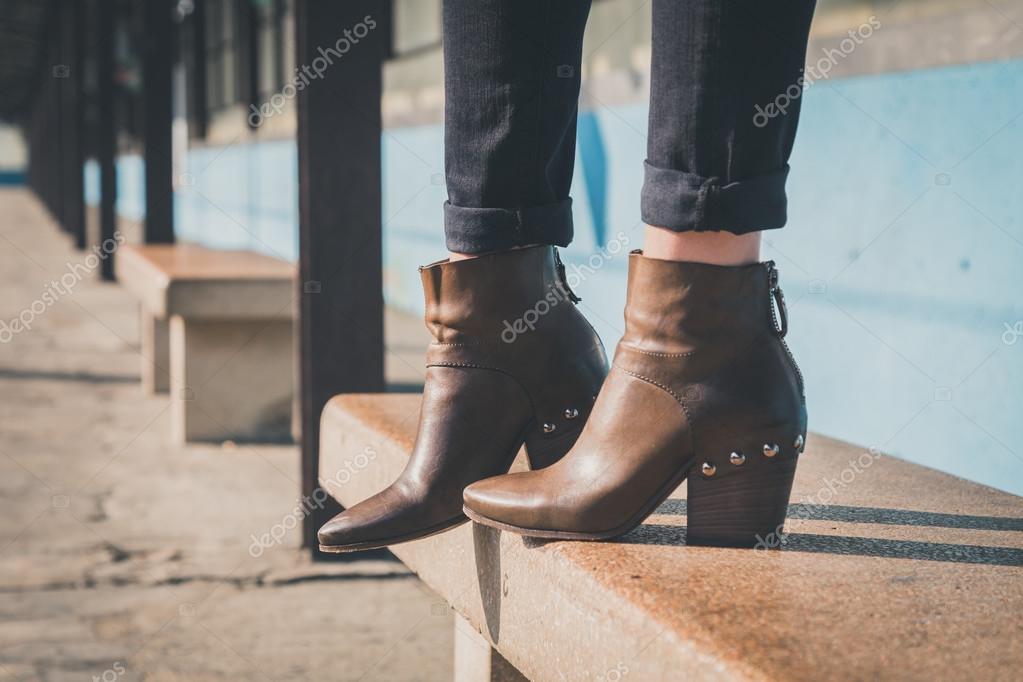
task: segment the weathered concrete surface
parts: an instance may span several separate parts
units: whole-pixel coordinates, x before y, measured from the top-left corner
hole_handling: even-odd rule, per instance
[[[175,314],[170,319],[169,347],[170,365],[171,435],[175,443],[236,441],[253,442],[287,442],[291,435],[294,385],[293,323],[289,320],[259,320],[186,318]]]
[[[527,679],[494,649],[488,640],[479,633],[474,626],[459,615],[455,616],[455,666],[454,682],[522,682]]]
[[[638,529],[614,543],[538,542],[468,524],[441,535],[396,547],[392,550],[532,680],[620,679],[923,680],[952,679],[993,680],[1018,678],[1023,657],[1023,499],[854,446],[811,435],[797,477],[781,551],[686,547],[684,486]],[[346,505],[382,489],[398,474],[412,445],[418,416],[418,396],[349,396],[334,398],[325,411],[321,442],[321,480]],[[359,466],[363,452],[373,452],[372,462]]]
[[[69,264],[87,264],[86,254],[75,253],[35,202],[19,190],[0,191],[0,680],[312,680],[447,680],[453,675],[451,610],[398,563],[380,559],[310,565],[296,548],[298,533],[283,529],[297,520],[298,458],[296,447],[171,446],[168,397],[139,395],[138,304],[120,286],[96,283],[95,274],[79,267],[59,292],[50,284],[70,271]],[[12,332],[10,322],[21,314],[32,329]],[[268,536],[284,530],[280,545]]]
[[[286,442],[291,435],[294,394],[293,316],[296,295],[294,266],[278,259],[247,251],[218,251],[191,244],[127,245],[119,247],[115,265],[118,282],[141,302],[141,384],[145,393],[160,392],[162,375],[170,374],[171,434],[174,443],[239,441],[250,442]]]
[[[170,331],[168,319],[154,316],[140,304],[140,323],[141,387],[145,394],[167,393],[170,389],[170,346],[169,339]]]

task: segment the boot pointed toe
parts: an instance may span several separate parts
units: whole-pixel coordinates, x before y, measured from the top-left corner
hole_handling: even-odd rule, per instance
[[[472,484],[463,491],[464,506],[475,518],[479,517],[484,524],[488,520],[504,525],[519,527],[529,527],[538,522],[531,510],[544,508],[543,500],[539,499],[540,492],[534,481],[537,477],[534,472],[522,472],[488,478]]]
[[[319,544],[324,547],[341,546],[354,543],[359,541],[359,524],[355,523],[350,513],[346,511],[333,517],[318,530],[317,537]]]
[[[320,528],[318,538],[321,550],[329,552],[344,552],[380,548],[425,537],[450,528],[466,521],[455,505],[430,505],[407,496],[399,486],[392,486],[381,493],[338,514]]]
[[[504,477],[498,476],[479,481],[468,486],[463,493],[463,501],[466,508],[475,513],[483,516],[497,518],[501,517],[501,512],[511,504],[515,503],[516,496],[511,494],[502,486],[501,481]]]

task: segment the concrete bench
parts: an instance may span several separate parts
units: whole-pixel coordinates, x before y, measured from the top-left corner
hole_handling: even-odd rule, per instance
[[[172,437],[177,442],[240,440],[245,441],[277,441],[289,438],[294,387],[293,318],[295,306],[294,267],[283,261],[247,251],[219,251],[193,245],[126,245],[119,249],[116,262],[116,278],[141,301],[142,383],[146,392],[171,392]]]
[[[688,547],[685,543],[685,485],[641,527],[621,540],[601,543],[539,542],[469,524],[438,536],[394,547],[392,551],[456,610],[456,680],[496,679],[643,681],[698,679],[803,680],[919,679],[1007,679],[1019,674],[1023,659],[1023,499],[845,443],[813,435],[801,460],[784,538],[765,538],[765,546],[781,545],[780,551]],[[405,464],[416,433],[418,395],[349,395],[333,398],[324,411],[321,435],[321,485],[343,504],[350,505],[387,486]]]

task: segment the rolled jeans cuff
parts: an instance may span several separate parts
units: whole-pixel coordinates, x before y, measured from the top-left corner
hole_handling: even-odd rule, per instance
[[[676,170],[658,168],[645,161],[645,177],[641,199],[641,216],[646,224],[678,232],[693,231],[723,231],[738,234],[781,228],[787,221],[787,203],[785,184],[789,170],[788,165],[775,172],[724,184],[717,177],[705,177]]]
[[[449,251],[461,253],[476,254],[535,244],[561,246],[567,246],[573,238],[572,199],[567,198],[559,203],[532,207],[514,208],[472,208],[456,206],[447,201],[444,205],[444,217],[446,246]]]

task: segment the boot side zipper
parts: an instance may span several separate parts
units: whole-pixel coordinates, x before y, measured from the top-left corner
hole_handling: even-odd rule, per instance
[[[796,374],[800,392],[805,398],[805,387],[803,375],[785,339],[788,329],[788,317],[784,294],[779,284],[779,278],[778,271],[773,261],[769,261],[766,265],[768,271],[769,291],[770,299],[769,306],[771,311],[772,323],[791,366]]]
[[[582,299],[575,294],[568,284],[565,266],[561,258],[557,247],[553,247],[553,251],[556,271],[560,286],[573,304],[578,304]]]

